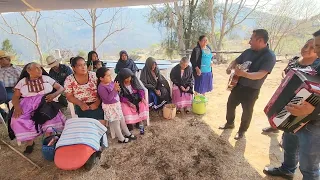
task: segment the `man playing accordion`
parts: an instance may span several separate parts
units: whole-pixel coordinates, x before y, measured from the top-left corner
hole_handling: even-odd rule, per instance
[[[265,167],[264,173],[268,175],[282,177],[288,179],[293,179],[293,176],[299,162],[300,165],[300,170],[303,176],[304,180],[320,180],[320,115],[316,114],[315,116],[311,116],[310,122],[297,132],[295,134],[286,132],[284,132],[283,139],[284,161],[280,167],[274,168]],[[298,105],[293,104],[286,107],[286,108],[292,115],[297,116],[306,116],[312,113],[316,108],[306,101]],[[320,30],[313,34],[314,36],[314,51],[320,58]],[[320,76],[320,69],[319,66],[316,70],[318,75]]]

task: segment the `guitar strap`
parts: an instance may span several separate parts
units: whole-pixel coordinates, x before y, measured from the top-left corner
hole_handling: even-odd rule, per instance
[[[260,58],[264,55],[269,51],[269,47],[264,48],[263,50],[253,57],[252,58],[251,62],[252,62],[249,68],[249,71],[247,72],[255,72],[259,70],[261,63],[264,59]]]

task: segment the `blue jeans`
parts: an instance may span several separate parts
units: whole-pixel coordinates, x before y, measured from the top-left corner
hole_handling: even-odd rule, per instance
[[[289,133],[284,133],[283,140],[284,157],[284,161],[280,169],[284,172],[289,174],[293,174],[297,167],[298,161],[300,164],[300,170],[303,176],[303,180],[320,180],[320,123],[319,119],[316,123],[312,124],[310,123],[308,124],[295,134]]]

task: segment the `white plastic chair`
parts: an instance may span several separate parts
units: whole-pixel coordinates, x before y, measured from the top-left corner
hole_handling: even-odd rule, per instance
[[[0,113],[0,118],[1,122],[5,127],[7,130],[7,126],[4,120],[4,119]]]
[[[139,82],[141,85],[145,93],[145,98],[148,105],[149,103],[148,89],[143,85],[143,84],[140,79],[141,70],[137,72],[136,71],[136,76],[139,81]],[[150,113],[148,113],[147,118],[147,126],[150,126]]]
[[[72,103],[68,101],[68,107],[70,110],[72,119],[73,118],[77,118],[78,117],[76,113],[75,112],[74,106],[73,103]],[[113,139],[117,136],[115,136],[115,132],[113,128],[110,126],[109,125],[111,136],[112,140]]]

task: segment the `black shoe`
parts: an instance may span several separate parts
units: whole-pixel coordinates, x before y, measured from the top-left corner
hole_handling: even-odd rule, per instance
[[[25,151],[23,153],[26,155],[31,154],[33,151],[35,143],[33,141],[33,144],[26,147]]]
[[[138,138],[132,134],[128,136],[125,135],[124,137],[129,139],[132,140],[136,140]]]
[[[245,132],[239,132],[241,131],[237,132],[236,136],[233,138],[236,140],[238,140],[244,137]]]
[[[289,174],[282,172],[280,168],[271,168],[265,167],[263,171],[266,175],[281,177],[289,180],[292,180],[294,175],[293,174]]]
[[[127,124],[128,130],[131,131],[133,130],[133,125],[131,124]]]
[[[274,127],[268,127],[261,130],[265,133],[279,133],[279,130],[277,129],[272,128]]]
[[[233,129],[235,127],[234,124],[229,124],[227,123],[219,127],[219,129]]]

